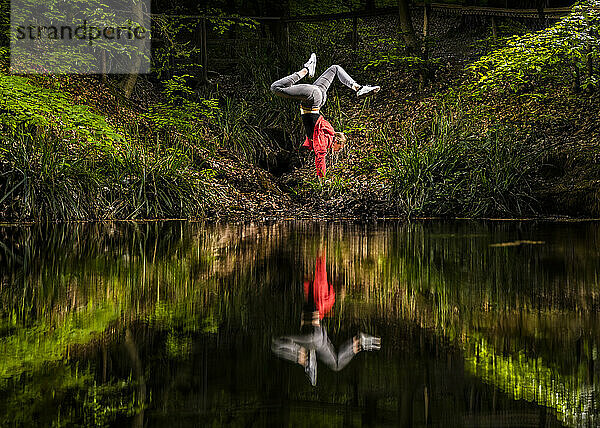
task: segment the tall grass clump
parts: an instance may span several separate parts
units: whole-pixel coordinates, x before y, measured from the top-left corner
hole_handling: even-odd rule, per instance
[[[124,218],[192,217],[204,215],[212,205],[212,196],[207,184],[206,173],[193,168],[189,156],[178,148],[159,149],[138,144],[124,143],[119,148],[89,144],[79,144],[56,138],[36,137],[20,134],[13,134],[0,137],[0,215],[4,218],[19,220],[68,220],[79,219]]]
[[[450,113],[440,113],[432,124],[431,129],[419,133],[405,126],[398,135],[382,132],[378,138],[382,162],[381,172],[388,185],[390,201],[401,214],[408,216],[426,215],[481,216],[534,214],[537,210],[537,203],[533,189],[543,156],[543,150],[538,148],[508,128],[493,129],[481,134],[474,124],[463,120]]]
[[[235,100],[231,98],[225,98],[222,104],[219,112],[216,116],[214,121],[213,134],[216,137],[219,147],[248,161],[254,162],[264,156],[268,156],[271,151],[267,136],[262,131],[260,121],[257,120],[251,104],[244,100]]]

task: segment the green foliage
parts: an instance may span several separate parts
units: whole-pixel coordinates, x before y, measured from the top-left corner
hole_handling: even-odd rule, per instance
[[[29,327],[17,326],[15,317],[3,328],[16,328],[16,334],[0,338],[0,386],[5,387],[8,379],[15,377],[26,371],[38,371],[43,365],[61,360],[66,353],[68,346],[87,343],[94,339],[94,334],[98,334],[105,330],[109,324],[117,319],[120,308],[108,305],[100,308],[85,308],[79,313],[74,313],[54,324],[45,319]],[[0,319],[4,324],[9,320]]]
[[[192,69],[196,71],[202,68],[199,59],[202,55],[200,43],[202,27],[198,20],[183,16],[154,15],[152,23],[154,32],[161,41],[153,44],[152,55],[152,69],[158,78],[167,78],[171,76],[188,72]],[[251,18],[242,17],[237,14],[226,13],[219,9],[213,7],[201,12],[207,17],[207,32],[213,32],[222,37],[228,31],[235,29],[239,31],[250,31],[254,34],[259,23]]]
[[[95,143],[101,146],[109,145],[122,140],[122,136],[109,125],[103,117],[91,111],[89,107],[75,104],[63,93],[35,85],[29,78],[18,76],[11,76],[0,73],[0,126],[5,134],[14,133],[33,136],[38,135],[52,136],[67,139],[72,142],[84,141],[88,143]]]
[[[422,57],[414,56],[405,56],[391,53],[393,54],[386,54],[382,55],[376,59],[371,60],[365,67],[365,71],[372,68],[375,69],[383,66],[394,67],[410,72],[418,73],[426,71],[430,73],[434,71],[435,68],[441,64],[441,60],[438,58],[424,59]]]
[[[138,218],[191,217],[204,216],[207,208],[212,205],[212,197],[205,179],[210,171],[200,170],[196,168],[192,161],[189,149],[183,146],[165,147],[159,145],[155,147],[149,144],[127,145],[121,157],[117,159],[120,163],[111,164],[112,176],[120,181],[118,191],[109,196],[114,200],[110,206],[116,208],[116,217]],[[119,204],[114,203],[119,200]]]
[[[320,14],[324,13],[324,7],[328,11],[325,13],[335,13],[351,11],[360,9],[361,4],[360,0],[351,0],[347,1],[337,0],[330,0],[325,5],[322,1],[314,0],[291,0],[289,3],[290,14],[293,16],[301,16],[315,14]]]
[[[543,85],[554,82],[562,83],[575,72],[577,80],[584,73],[587,65],[588,57],[597,60],[600,53],[600,3],[596,0],[588,0],[573,7],[572,12],[554,25],[541,31],[510,37],[506,42],[506,46],[494,51],[467,67],[477,77],[477,82],[472,88],[472,93],[477,96],[505,91],[517,92],[534,88],[539,89]],[[594,86],[598,78],[597,74],[586,76],[581,87]]]
[[[518,21],[513,19],[503,19],[497,24],[498,34],[500,37],[504,36],[521,35],[529,32],[527,26],[522,21]]]
[[[165,101],[153,104],[148,107],[149,112],[145,116],[151,121],[153,133],[178,134],[189,140],[196,141],[200,140],[203,136],[202,120],[214,118],[218,109],[217,100],[201,98],[189,85],[186,79],[193,79],[192,75],[187,74],[180,76],[175,76],[163,82],[163,97]]]
[[[311,194],[323,199],[329,199],[336,198],[343,195],[349,191],[350,187],[349,181],[338,173],[329,170],[325,178],[320,179],[316,177],[305,181],[302,186],[298,191],[299,194],[305,193],[306,194]]]
[[[497,27],[497,35],[494,37],[491,24],[487,30],[486,37],[475,41],[472,45],[473,48],[481,52],[489,52],[489,51],[505,47],[508,40],[515,35],[522,35],[530,31],[529,30],[524,23],[510,19],[500,20],[496,18],[498,22]]]
[[[269,123],[270,111],[257,108],[253,103],[243,99],[237,100],[228,97],[222,106],[213,123],[212,132],[220,147],[249,161],[255,161],[269,157],[276,146],[264,132]]]
[[[211,203],[206,183],[206,173],[197,166],[198,152],[188,143],[201,141],[203,134],[201,120],[211,118],[217,108],[215,100],[208,100],[198,97],[185,82],[188,75],[175,77],[165,82],[165,101],[152,106],[146,116],[154,126],[153,133],[156,138],[149,144],[146,136],[141,135],[138,127],[127,135],[114,129],[104,117],[92,112],[89,107],[74,104],[60,89],[50,89],[36,85],[29,78],[0,74],[0,126],[4,131],[0,141],[0,211],[4,217],[22,218],[84,219],[106,217],[177,217],[202,215]],[[159,143],[159,138],[169,143],[167,147]]]
[[[398,38],[382,38],[375,35],[366,35],[365,43],[369,47],[364,50],[363,54],[364,60],[364,70],[373,72],[392,69],[396,72],[405,73],[410,73],[414,76],[433,75],[442,63],[440,58],[430,57],[426,58],[422,55],[407,54],[406,47]],[[425,41],[430,49],[433,40],[429,39]]]
[[[202,66],[197,61],[201,53],[199,45],[194,38],[198,39],[199,26],[195,20],[192,25],[190,20],[167,16],[157,16],[153,17],[153,26],[152,31],[161,41],[153,44],[152,55],[152,70],[159,79],[168,77],[176,73],[181,73],[181,68],[184,66],[188,68],[197,68]]]
[[[251,18],[243,17],[241,15],[234,13],[225,13],[224,11],[214,8],[208,8],[207,14],[211,17],[207,19],[212,28],[217,34],[222,35],[227,31],[233,28],[244,30],[257,30],[259,22]]]

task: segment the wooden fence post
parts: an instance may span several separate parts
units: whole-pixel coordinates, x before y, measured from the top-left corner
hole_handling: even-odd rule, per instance
[[[424,5],[423,27],[423,36],[424,40],[428,35],[429,29],[429,22],[431,10],[431,6],[427,1]]]
[[[290,67],[291,60],[290,51],[290,38],[289,23],[286,19],[282,17],[279,24],[279,29],[278,43],[281,51],[283,51],[282,59],[286,68]]]
[[[358,42],[358,19],[355,15],[355,17],[353,17],[353,23],[352,42],[353,52],[356,54]]]
[[[207,47],[207,33],[206,18],[202,18],[201,25],[201,53],[202,75],[202,82],[208,82],[207,71],[208,64]]]
[[[492,35],[494,39],[497,39],[498,35],[498,31],[497,24],[496,20],[494,16],[492,16],[491,19]]]
[[[574,64],[574,71],[573,90],[576,94],[577,93],[581,92],[581,74],[577,64]]]
[[[424,3],[423,28],[422,51],[424,61],[428,59],[428,40],[431,10],[431,6],[428,2]]]
[[[540,2],[537,9],[539,18],[540,26],[542,29],[546,27],[547,26],[546,23],[544,10],[544,6],[543,2]]]
[[[288,21],[284,21],[284,33],[283,31],[284,39],[284,45],[286,52],[287,59],[289,60],[290,40],[289,22]]]

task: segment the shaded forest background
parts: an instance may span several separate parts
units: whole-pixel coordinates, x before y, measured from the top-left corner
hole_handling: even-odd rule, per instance
[[[425,24],[423,7],[407,2],[367,2],[326,1],[157,2],[152,3],[152,73],[148,75],[52,75],[30,76],[9,74],[8,35],[3,31],[2,65],[0,69],[0,217],[12,220],[188,217],[431,216],[507,216],[544,215],[597,216],[600,212],[598,95],[599,3],[594,0],[578,3],[560,19],[544,17],[543,8],[572,6],[569,2],[504,1],[496,2],[469,2],[465,5],[538,10],[537,18],[471,16],[430,9]],[[299,153],[303,133],[296,103],[274,97],[269,90],[270,82],[300,68],[312,51],[318,54],[317,75],[330,64],[339,63],[360,83],[382,85],[378,96],[358,102],[352,92],[335,84],[322,114],[350,139],[344,152],[328,156],[328,178],[321,184],[315,177],[312,153]],[[260,19],[264,17],[294,17],[355,11],[374,11],[392,7],[390,14],[371,17],[306,22]],[[2,1],[2,25],[8,30],[9,4]]]

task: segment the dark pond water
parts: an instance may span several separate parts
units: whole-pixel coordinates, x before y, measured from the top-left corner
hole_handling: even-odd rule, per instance
[[[235,225],[165,222],[0,227],[0,426],[132,426],[136,427],[233,426],[444,426],[595,426],[600,423],[598,349],[599,339],[600,223],[480,222],[374,223],[367,224],[291,222]]]

